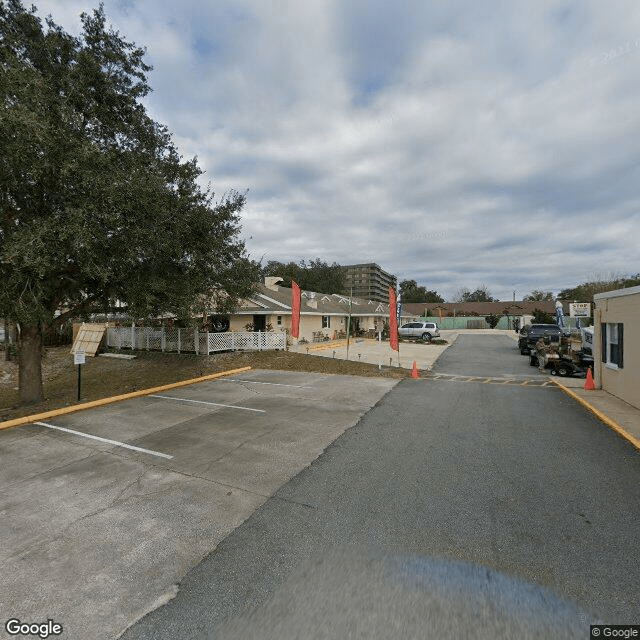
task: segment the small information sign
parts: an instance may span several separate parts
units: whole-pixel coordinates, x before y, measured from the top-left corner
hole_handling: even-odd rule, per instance
[[[74,354],[74,365],[78,365],[85,364],[85,352],[86,351],[78,349]]]

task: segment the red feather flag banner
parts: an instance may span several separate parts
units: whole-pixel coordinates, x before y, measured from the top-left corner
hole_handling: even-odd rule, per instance
[[[299,338],[300,309],[301,303],[301,292],[299,287],[296,283],[292,281],[292,302],[291,306],[292,312],[292,323],[291,334],[293,338]]]
[[[389,300],[390,322],[390,348],[399,352],[398,327],[396,296],[393,288],[389,287]]]

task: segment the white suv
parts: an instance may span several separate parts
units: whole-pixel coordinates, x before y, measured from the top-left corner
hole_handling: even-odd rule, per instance
[[[403,324],[398,330],[399,337],[405,337],[420,338],[429,342],[434,337],[440,337],[440,336],[437,324],[433,322],[412,322]]]

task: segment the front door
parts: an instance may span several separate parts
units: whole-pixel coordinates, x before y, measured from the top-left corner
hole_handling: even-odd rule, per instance
[[[266,328],[266,315],[253,315],[253,321],[254,331],[260,331],[264,332]]]

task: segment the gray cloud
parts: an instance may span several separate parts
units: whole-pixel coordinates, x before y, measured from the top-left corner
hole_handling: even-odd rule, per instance
[[[105,0],[106,14],[123,35],[148,48],[154,92],[147,101],[152,115],[169,126],[184,156],[197,156],[216,192],[249,189],[243,227],[252,256],[284,260],[314,257],[345,263],[371,259],[402,278],[412,278],[449,298],[460,288],[485,284],[494,295],[510,299],[515,288],[519,298],[534,289],[561,290],[599,273],[634,273],[640,271],[636,240],[640,224],[640,84],[640,17],[635,0],[585,1],[549,0],[533,3],[458,0],[385,2],[324,0],[264,2],[257,0],[184,1],[178,5],[164,0],[128,2]],[[77,29],[84,0],[42,0],[38,7],[70,30]]]

